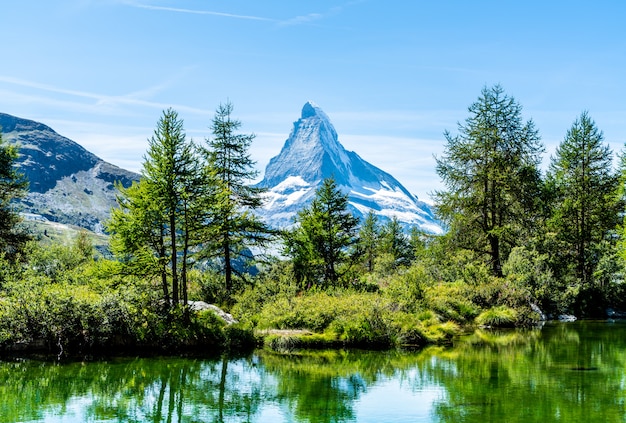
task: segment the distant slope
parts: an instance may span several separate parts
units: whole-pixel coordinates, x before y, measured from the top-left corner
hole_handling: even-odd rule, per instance
[[[4,139],[19,146],[18,168],[26,175],[29,182],[29,193],[22,202],[23,212],[43,216],[50,221],[79,226],[97,232],[102,232],[103,228],[102,223],[109,217],[111,208],[116,206],[116,190],[114,185],[117,180],[126,187],[139,178],[138,174],[120,168],[104,161],[75,142],[58,134],[49,127],[41,123],[0,113],[0,128]]]
[[[317,189],[325,178],[333,176],[341,190],[349,196],[349,205],[353,214],[361,218],[371,210],[384,221],[395,217],[406,226],[415,225],[430,233],[441,233],[442,229],[428,204],[421,201],[392,176],[364,160],[354,152],[348,151],[340,144],[336,131],[327,115],[315,103],[307,102],[302,109],[301,118],[295,122],[292,132],[278,155],[270,160],[265,172],[264,178],[258,185],[268,189],[265,206],[260,214],[270,224],[277,227],[289,226],[297,212],[311,202]]]

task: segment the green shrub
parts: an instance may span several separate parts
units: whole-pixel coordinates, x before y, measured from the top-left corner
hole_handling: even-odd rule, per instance
[[[430,342],[425,333],[424,324],[419,315],[407,313],[399,312],[393,314],[391,324],[395,339],[395,344],[402,346],[409,346],[413,347],[422,346]]]
[[[288,352],[300,349],[316,349],[335,348],[340,346],[344,346],[344,342],[336,338],[333,334],[327,333],[304,333],[302,334],[294,334],[284,335],[276,334],[268,335],[265,340],[265,346],[270,349],[281,352]]]
[[[429,326],[425,328],[424,333],[430,343],[437,344],[442,344],[451,342],[453,337],[459,335],[461,332],[461,328],[457,323],[450,321],[446,321],[448,322],[439,323]]]
[[[445,320],[452,320],[459,323],[471,322],[479,313],[480,309],[476,304],[471,301],[471,295],[472,287],[461,281],[451,283],[439,283],[424,290],[424,305],[438,314]]]
[[[426,267],[418,263],[399,273],[394,274],[387,279],[383,291],[386,297],[398,304],[401,309],[408,311],[414,311],[423,303],[424,297],[424,290],[433,283],[432,278]]]
[[[392,338],[388,320],[384,318],[380,309],[376,307],[365,308],[360,312],[349,315],[342,315],[332,322],[330,330],[351,346],[370,347],[387,347],[392,345]]]
[[[226,337],[224,331],[226,325],[224,321],[211,310],[207,309],[193,313],[193,324],[192,328],[194,329],[195,335],[194,343],[203,344],[224,345],[226,341]]]
[[[255,279],[253,286],[245,290],[241,293],[235,296],[236,302],[231,310],[232,315],[240,321],[247,322],[254,326],[258,324],[260,317],[259,316],[266,304],[276,302],[280,299],[287,300],[296,296],[297,292],[295,283],[285,275],[286,270],[284,265],[276,264],[266,273]]]
[[[281,329],[308,329],[317,332],[323,332],[335,318],[338,312],[337,307],[338,301],[328,294],[321,292],[316,293],[312,293],[290,299],[284,298],[279,298],[272,302],[266,304],[259,315],[258,327],[261,329],[268,329],[272,328]]]
[[[228,350],[241,352],[244,351],[249,351],[253,349],[261,343],[261,340],[255,336],[253,329],[237,324],[225,326],[223,329],[225,337],[225,345]]]
[[[518,312],[514,309],[507,306],[497,306],[482,312],[476,319],[476,323],[482,326],[499,327],[514,327],[518,321]]]

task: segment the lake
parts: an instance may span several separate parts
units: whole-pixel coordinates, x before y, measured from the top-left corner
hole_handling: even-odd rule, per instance
[[[121,358],[84,362],[59,363],[13,358],[0,360],[0,422],[338,422],[626,422],[626,322],[598,322],[548,323],[542,329],[499,331],[480,330],[459,339],[450,347],[432,347],[413,352],[317,351],[280,354],[260,350],[249,356],[237,358]]]

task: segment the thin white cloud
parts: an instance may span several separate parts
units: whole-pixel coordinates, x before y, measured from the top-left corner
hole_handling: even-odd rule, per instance
[[[283,20],[279,19],[265,17],[252,15],[244,15],[222,12],[200,9],[193,9],[164,6],[160,6],[144,3],[132,1],[122,1],[121,3],[128,6],[149,10],[200,15],[205,15],[237,19],[252,20],[270,22],[276,23],[280,26],[292,26],[308,24],[321,20],[329,16],[339,13],[344,8],[340,6],[332,8],[325,13],[310,13]],[[347,3],[348,6],[358,2]]]
[[[133,2],[125,2],[123,3],[129,6],[150,10],[161,11],[190,14],[215,16],[238,19],[251,20],[275,22],[275,19],[257,16],[233,14],[229,13],[220,12],[205,10],[191,9],[151,5],[143,3]]]
[[[162,110],[171,107],[181,112],[203,115],[209,114],[211,111],[182,105],[175,105],[145,100],[138,97],[148,93],[152,94],[161,89],[161,85],[138,91],[125,95],[113,96],[100,94],[84,91],[73,90],[7,76],[0,75],[0,82],[12,85],[16,85],[46,92],[67,95],[73,97],[88,99],[96,101],[90,106],[109,113],[114,111],[116,107],[123,106],[139,106]],[[39,102],[53,102],[70,107],[73,103],[57,99],[49,99],[34,95],[32,99]],[[74,105],[84,108],[86,104],[80,103]]]
[[[318,13],[310,13],[306,15],[297,16],[293,18],[282,21],[280,23],[281,26],[286,26],[295,25],[306,24],[322,19],[325,15]]]
[[[361,3],[366,0],[354,0],[338,6],[333,7],[324,13],[311,13],[304,15],[297,16],[293,18],[280,21],[279,24],[281,26],[290,26],[311,24],[311,23],[333,16],[337,15],[343,12],[347,8],[352,7]]]

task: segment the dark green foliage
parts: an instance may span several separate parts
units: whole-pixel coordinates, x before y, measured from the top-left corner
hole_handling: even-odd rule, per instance
[[[149,143],[149,148],[143,164],[142,179],[128,188],[118,187],[120,192],[118,198],[120,209],[113,209],[108,228],[112,235],[110,248],[127,265],[126,269],[136,275],[159,278],[163,297],[166,304],[182,304],[184,310],[188,300],[188,272],[197,259],[195,254],[200,246],[211,238],[210,225],[214,217],[212,205],[220,200],[216,181],[203,165],[199,151],[193,143],[186,140],[182,122],[174,110],[165,110]]]
[[[0,127],[0,253],[10,259],[16,258],[25,244],[30,238],[28,234],[17,225],[22,221],[14,203],[14,201],[24,196],[28,187],[28,183],[23,174],[19,173],[16,169],[16,161],[18,157],[18,150],[16,146],[8,145],[3,139]]]
[[[0,349],[11,349],[21,346],[30,350],[36,349],[61,355],[83,353],[103,353],[109,348],[111,352],[143,350],[174,352],[192,348],[208,349],[215,352],[232,347],[242,351],[253,347],[255,340],[250,328],[238,326],[231,328],[212,311],[208,310],[186,314],[183,308],[167,308],[159,294],[150,282],[133,276],[122,276],[120,263],[101,259],[97,260],[78,254],[82,241],[78,238],[72,246],[55,245],[53,249],[30,244],[28,258],[21,266],[12,268],[0,292]]]
[[[248,183],[258,175],[254,167],[255,162],[251,158],[248,151],[255,135],[238,134],[237,130],[241,127],[241,122],[232,118],[233,104],[228,102],[219,106],[211,126],[213,137],[207,140],[208,144],[205,154],[211,174],[214,175],[219,184],[220,199],[214,203],[215,217],[212,226],[211,242],[204,245],[204,255],[211,258],[220,257],[223,266],[226,292],[230,295],[233,290],[233,275],[238,274],[234,262],[246,257],[249,247],[266,245],[272,238],[274,232],[250,212],[262,206],[261,194],[265,191]]]
[[[374,271],[375,261],[378,254],[379,248],[380,228],[377,217],[371,210],[362,223],[358,231],[357,240],[355,247],[354,255],[359,263],[361,264],[366,272],[370,273]]]
[[[568,131],[551,162],[548,177],[549,184],[553,191],[553,212],[548,224],[549,231],[554,233],[554,243],[551,247],[555,274],[561,278],[567,278],[570,270],[585,288],[593,282],[593,275],[602,255],[602,243],[614,237],[620,211],[623,206],[618,200],[617,194],[619,178],[612,168],[612,154],[608,146],[603,143],[603,136],[586,112],[583,112]]]
[[[297,227],[287,234],[285,242],[285,254],[292,258],[296,280],[303,287],[329,287],[336,286],[343,274],[341,266],[349,262],[348,248],[356,242],[356,234],[358,219],[352,216],[347,209],[348,203],[347,195],[342,194],[333,179],[329,178],[325,180],[317,192],[312,204],[299,212],[296,221]]]
[[[379,243],[379,248],[380,254],[388,256],[387,270],[397,269],[398,267],[407,266],[411,263],[415,254],[410,239],[398,219],[395,216],[383,225],[380,230]]]
[[[370,212],[361,225],[348,209],[348,198],[332,178],[325,180],[309,207],[301,210],[284,238],[284,259],[256,261],[260,274],[238,274],[252,247],[263,247],[274,234],[251,213],[261,205],[262,191],[246,184],[256,176],[248,151],[254,136],[235,133],[242,123],[231,118],[233,104],[219,105],[207,148],[199,148],[185,137],[181,121],[172,109],[165,111],[150,141],[141,181],[119,191],[119,210],[114,210],[108,227],[116,262],[99,258],[88,236],[81,232],[72,245],[10,244],[2,226],[15,228],[17,214],[9,206],[0,218],[0,346],[8,348],[20,344],[63,352],[79,352],[112,346],[180,351],[190,348],[229,348],[236,351],[255,347],[263,335],[268,347],[285,351],[296,348],[421,346],[431,343],[447,343],[467,325],[526,326],[538,322],[537,306],[548,314],[574,313],[580,316],[604,316],[607,306],[626,311],[624,228],[618,228],[625,207],[626,159],[622,158],[622,177],[612,170],[612,154],[586,112],[575,122],[556,152],[544,182],[538,169],[542,147],[532,121],[522,122],[520,106],[498,86],[484,89],[456,137],[446,133],[446,149],[436,167],[448,190],[436,193],[437,211],[450,230],[443,236],[429,236],[414,228],[405,229],[395,217],[382,223]],[[0,142],[0,183],[8,184],[1,204],[7,206],[25,188],[16,173],[7,172],[17,152]],[[200,299],[227,307],[240,324],[227,325],[211,311],[191,312],[186,300]]]
[[[443,157],[437,158],[437,172],[448,190],[435,192],[438,215],[447,225],[457,247],[471,250],[486,257],[494,275],[502,276],[502,265],[512,247],[520,244],[528,232],[536,212],[536,203],[541,186],[538,166],[543,148],[536,130],[532,121],[522,122],[521,107],[513,98],[506,95],[501,87],[497,85],[491,88],[484,88],[478,100],[469,107],[470,114],[464,125],[459,124],[459,135],[453,136],[449,133],[445,133],[447,143]]]

